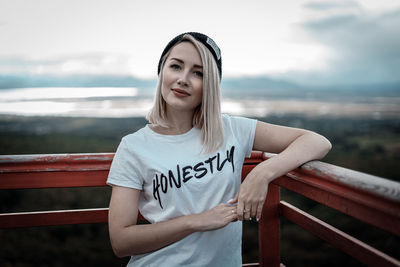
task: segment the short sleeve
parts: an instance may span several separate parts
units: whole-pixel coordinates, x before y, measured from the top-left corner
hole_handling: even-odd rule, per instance
[[[137,160],[136,154],[132,150],[129,145],[129,143],[126,139],[126,137],[124,137],[118,147],[111,165],[110,170],[107,181],[107,185],[114,185],[132,188],[142,190],[143,188],[143,179],[140,174],[138,166],[140,166]]]
[[[243,117],[224,115],[224,120],[228,120],[233,134],[238,141],[241,145],[244,152],[245,152],[246,158],[250,156],[253,149],[257,120]]]

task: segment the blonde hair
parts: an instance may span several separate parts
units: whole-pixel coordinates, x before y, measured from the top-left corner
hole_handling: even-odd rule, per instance
[[[203,79],[202,102],[195,110],[192,120],[192,125],[201,130],[201,136],[203,144],[203,148],[202,152],[209,153],[218,149],[222,144],[224,139],[221,115],[221,106],[220,79],[217,65],[211,53],[208,48],[189,34],[185,34],[179,43],[182,42],[190,42],[195,46],[199,53],[202,61],[203,69]],[[151,123],[163,127],[168,128],[169,126],[166,120],[166,103],[162,96],[161,91],[163,76],[163,70],[165,62],[169,55],[172,48],[162,57],[161,69],[158,80],[154,104],[146,118]]]

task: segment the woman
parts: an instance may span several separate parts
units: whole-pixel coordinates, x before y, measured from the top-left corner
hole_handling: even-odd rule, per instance
[[[241,256],[242,220],[260,219],[263,205],[267,195],[268,185],[271,181],[310,160],[322,158],[331,148],[329,141],[318,134],[305,130],[279,126],[244,118],[221,115],[220,106],[221,55],[218,46],[206,35],[191,32],[182,34],[174,38],[163,51],[158,68],[159,78],[154,106],[147,118],[151,123],[140,130],[123,138],[119,146],[111,167],[108,182],[112,187],[109,216],[109,228],[112,247],[117,257],[132,256],[128,266],[242,266]],[[244,159],[253,149],[279,154],[260,164],[251,171],[244,182],[240,183],[241,170]],[[137,225],[138,210],[151,224]]]

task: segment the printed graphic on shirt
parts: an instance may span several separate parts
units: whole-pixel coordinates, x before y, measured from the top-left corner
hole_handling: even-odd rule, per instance
[[[176,169],[172,170],[168,170],[167,173],[162,173],[156,174],[153,180],[153,196],[155,200],[158,200],[160,207],[163,209],[161,194],[167,194],[169,188],[175,187],[179,189],[187,183],[193,178],[197,179],[201,179],[209,173],[220,172],[225,168],[231,166],[233,174],[235,170],[234,165],[234,154],[235,146],[232,146],[230,149],[226,150],[226,155],[222,155],[218,152],[215,156],[210,157],[205,160],[192,165],[184,166],[176,165]]]

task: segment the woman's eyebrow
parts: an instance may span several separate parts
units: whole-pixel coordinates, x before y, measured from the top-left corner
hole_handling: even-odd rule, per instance
[[[174,60],[179,62],[183,64],[184,62],[184,61],[178,58],[171,58],[171,60]]]
[[[178,58],[171,58],[171,60],[175,60],[181,63],[182,64],[184,64],[184,61]],[[195,64],[194,67],[197,68],[204,68],[202,67],[204,66],[200,65]]]

